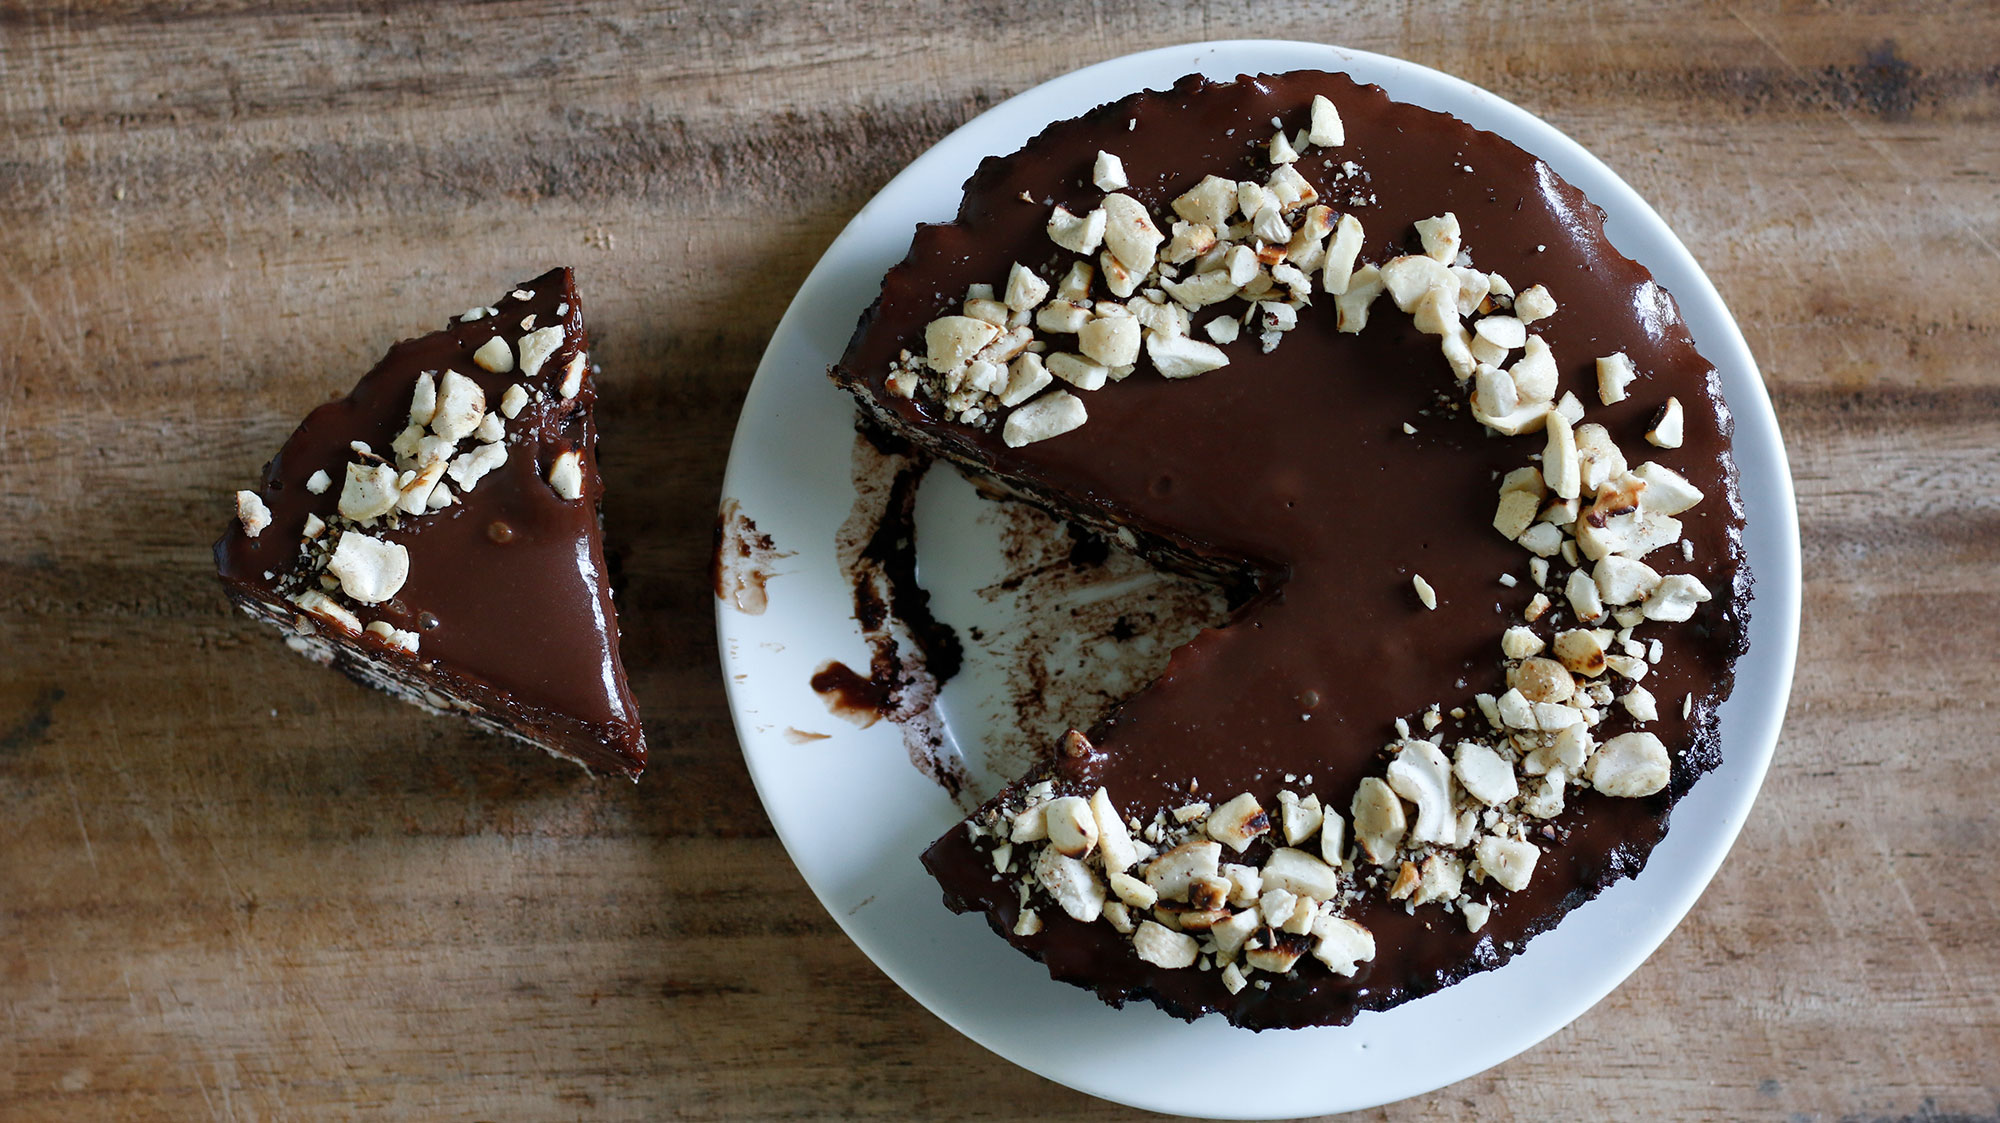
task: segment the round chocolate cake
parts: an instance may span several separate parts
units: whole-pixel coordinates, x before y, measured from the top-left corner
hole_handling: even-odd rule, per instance
[[[921,227],[832,373],[877,425],[1169,567],[1230,585],[1241,608],[1175,652],[1165,673],[1089,729],[1075,732],[922,856],[953,910],[974,911],[1053,974],[1116,1003],[1142,997],[1183,1018],[1213,1012],[1253,1029],[1344,1023],[1498,965],[1612,881],[1640,870],[1681,795],[1720,759],[1716,716],[1744,647],[1749,593],[1726,407],[1670,296],[1606,240],[1599,210],[1537,159],[1505,140],[1333,73],[1299,72],[1216,83],[1195,76],[1051,126],[1014,155],[988,159],[968,183],[956,222]]]

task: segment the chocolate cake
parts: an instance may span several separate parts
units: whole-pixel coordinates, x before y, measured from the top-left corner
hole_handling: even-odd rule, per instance
[[[237,517],[214,546],[218,571],[234,604],[282,630],[293,650],[434,712],[456,714],[602,772],[637,778],[645,764],[645,740],[619,655],[618,633],[600,533],[594,382],[581,307],[569,269],[560,267],[522,285],[492,305],[469,310],[436,333],[398,344],[344,397],[314,409],[265,468],[259,489],[237,493]]]
[[[832,373],[873,423],[1168,567],[1229,583],[1242,607],[1173,653],[1166,672],[1087,730],[1072,730],[1037,764],[922,855],[951,909],[974,912],[1058,979],[1190,1019],[1211,1011],[1252,1029],[1345,1023],[1499,965],[1613,880],[1637,873],[1666,829],[1671,807],[1720,757],[1716,716],[1745,643],[1749,590],[1726,406],[1671,297],[1605,239],[1601,212],[1543,163],[1506,140],[1331,73],[1297,72],[1214,83],[1196,76],[1051,126],[1017,153],[982,163],[952,224],[921,226]]]

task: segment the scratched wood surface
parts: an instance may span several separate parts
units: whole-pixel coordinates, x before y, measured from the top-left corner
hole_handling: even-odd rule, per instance
[[[1578,137],[1651,198],[1708,268],[1740,319],[1776,399],[1798,481],[1808,581],[1802,659],[1780,755],[1737,850],[1685,924],[1627,985],[1568,1029],[1494,1072],[1372,1115],[1387,1118],[1993,1119],[2000,1110],[2000,712],[2000,301],[2000,14],[1989,4],[1506,5],[1014,4],[392,3],[0,3],[0,1119],[1129,1118],[989,1055],[925,1013],[844,940],[788,863],[747,781],[719,688],[705,569],[721,471],[741,397],[777,316],[817,256],[864,200],[925,147],[993,102],[1074,67],[1146,46],[1243,35],[1339,41],[1441,67],[1504,94]],[[559,260],[577,265],[605,370],[606,519],[623,574],[624,644],[656,759],[643,785],[605,783],[378,697],[293,657],[225,608],[207,556],[227,503],[311,404],[346,386],[386,345]]]

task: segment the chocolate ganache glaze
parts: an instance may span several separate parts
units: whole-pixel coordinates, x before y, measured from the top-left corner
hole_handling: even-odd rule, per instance
[[[489,308],[465,314],[440,332],[396,344],[348,395],[314,409],[265,468],[259,493],[270,511],[270,524],[253,537],[236,521],[214,546],[218,570],[232,599],[248,612],[296,632],[294,647],[429,709],[452,712],[603,771],[637,777],[646,762],[644,736],[619,654],[617,627],[600,533],[594,379],[588,368],[588,339],[571,271],[562,267],[523,284]],[[443,509],[373,521],[360,531],[407,549],[408,577],[390,598],[368,605],[333,589],[333,599],[362,622],[380,621],[417,639],[414,653],[385,636],[304,611],[292,598],[318,588],[323,564],[307,541],[309,517],[329,525],[314,541],[323,543],[343,527],[336,511],[357,440],[384,459],[411,421],[413,390],[422,371],[441,379],[448,370],[470,379],[483,391],[488,422],[503,424],[506,459],[467,488],[449,474],[441,481],[454,495]],[[524,366],[527,333],[560,326],[560,341],[531,375]],[[550,478],[556,459],[576,453],[575,498],[559,495]],[[491,372],[473,357],[497,337],[506,346],[510,361]],[[525,394],[511,420],[499,417],[510,386]],[[307,484],[317,471],[326,473],[331,485],[315,495]],[[468,437],[455,451],[480,448]]]
[[[1213,83],[1196,76],[1051,126],[1015,155],[987,159],[969,182],[955,223],[922,226],[832,373],[877,421],[1063,515],[1115,534],[1164,565],[1250,584],[1253,593],[1231,620],[1177,649],[1163,675],[935,843],[922,858],[954,910],[972,911],[1061,980],[1091,989],[1113,1004],[1143,997],[1186,1019],[1211,1011],[1253,1029],[1344,1023],[1497,966],[1615,879],[1636,874],[1665,830],[1671,805],[1720,760],[1716,713],[1744,647],[1750,591],[1725,405],[1670,296],[1604,238],[1601,212],[1539,160],[1505,140],[1330,73],[1300,72]],[[1638,628],[1665,648],[1644,676],[1659,716],[1639,726],[1622,706],[1605,705],[1597,742],[1643,727],[1671,750],[1671,779],[1656,793],[1625,799],[1571,786],[1565,807],[1528,836],[1542,852],[1524,889],[1465,884],[1492,909],[1476,932],[1460,910],[1389,899],[1387,883],[1359,887],[1342,914],[1372,932],[1375,953],[1345,977],[1309,957],[1232,993],[1216,969],[1165,968],[1136,955],[1132,935],[1064,913],[1033,878],[997,874],[991,811],[1019,807],[1030,784],[1047,782],[1058,797],[1105,789],[1122,814],[1144,824],[1162,810],[1249,793],[1277,819],[1277,790],[1311,791],[1343,815],[1363,778],[1382,775],[1397,722],[1440,708],[1442,748],[1491,732],[1472,698],[1509,689],[1497,641],[1543,591],[1556,603],[1537,631],[1576,627],[1557,579],[1538,590],[1522,547],[1493,529],[1499,481],[1543,452],[1542,434],[1497,437],[1472,419],[1436,336],[1423,334],[1384,296],[1359,334],[1337,332],[1332,298],[1321,297],[1267,354],[1253,330],[1224,347],[1230,365],[1188,380],[1160,378],[1143,357],[1130,377],[1084,393],[1088,423],[1053,438],[1009,448],[997,423],[962,424],[932,396],[899,394],[886,384],[893,366],[925,353],[925,325],[957,311],[970,285],[1003,285],[1015,261],[1053,282],[1077,259],[1044,231],[1055,203],[1083,216],[1104,201],[1091,173],[1099,150],[1120,156],[1132,195],[1166,226],[1173,201],[1207,175],[1263,182],[1274,118],[1300,129],[1314,94],[1329,97],[1346,123],[1343,144],[1306,149],[1294,166],[1334,210],[1357,217],[1365,230],[1362,264],[1417,253],[1417,222],[1453,212],[1474,267],[1552,292],[1560,307],[1532,327],[1554,353],[1561,393],[1573,392],[1632,459],[1671,467],[1705,495],[1682,519],[1684,547],[1659,550],[1652,565],[1696,577],[1714,595],[1686,621]],[[1595,359],[1625,353],[1640,372],[1624,402],[1600,406]],[[1670,395],[1685,409],[1685,441],[1669,450],[1643,439]],[[1259,866],[1280,831],[1222,859]],[[1436,591],[1432,610],[1412,588],[1418,574]]]

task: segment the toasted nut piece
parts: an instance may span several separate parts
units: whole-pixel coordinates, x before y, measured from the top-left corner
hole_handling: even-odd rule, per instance
[[[1267,899],[1271,890],[1284,890],[1296,895],[1322,900],[1334,898],[1339,894],[1339,873],[1337,869],[1306,851],[1288,847],[1281,847],[1273,850],[1260,872]]]
[[[1153,908],[1159,899],[1158,891],[1143,881],[1123,872],[1111,872],[1106,876],[1111,889],[1123,903],[1132,908],[1147,910]]]
[[[1661,576],[1649,566],[1636,560],[1614,555],[1598,560],[1592,574],[1603,603],[1611,605],[1628,605],[1643,601],[1659,584]]]
[[[1107,220],[1106,212],[1101,208],[1092,211],[1086,216],[1075,215],[1062,206],[1056,205],[1046,226],[1049,237],[1061,248],[1083,255],[1095,254],[1103,241]]]
[[[1160,967],[1171,969],[1185,968],[1194,964],[1200,948],[1196,940],[1182,933],[1172,931],[1154,921],[1149,920],[1141,923],[1133,937],[1135,951],[1141,959]]]
[[[1418,806],[1417,821],[1409,828],[1409,840],[1416,843],[1434,842],[1447,843],[1455,836],[1451,786],[1451,766],[1437,747],[1426,742],[1412,740],[1401,743],[1396,758],[1389,764],[1386,775],[1389,786],[1398,795]]]
[[[1295,846],[1306,840],[1318,831],[1323,820],[1323,811],[1317,795],[1309,795],[1302,799],[1289,790],[1283,790],[1278,793],[1283,831],[1287,844]]]
[[[1531,702],[1561,703],[1567,701],[1574,694],[1574,682],[1569,671],[1555,660],[1542,657],[1531,657],[1509,671],[1507,682]]]
[[[1669,397],[1659,411],[1645,435],[1646,441],[1658,447],[1672,449],[1681,447],[1683,439],[1684,419],[1683,409],[1677,397]]]
[[[1080,859],[1088,855],[1096,846],[1098,834],[1096,819],[1087,800],[1074,796],[1063,796],[1052,801],[1044,808],[1051,847],[1065,856]]]
[[[480,423],[475,429],[473,434],[476,439],[484,443],[491,443],[504,439],[505,435],[504,422],[498,413],[490,411],[485,413]]]
[[[1646,619],[1667,622],[1680,622],[1691,618],[1697,606],[1712,599],[1710,592],[1698,579],[1683,573],[1664,576],[1644,602],[1642,609]]]
[[[559,324],[530,331],[519,340],[518,347],[520,369],[523,378],[534,378],[543,365],[561,346],[564,341],[564,330]]]
[[[1371,932],[1355,922],[1339,917],[1323,916],[1315,922],[1312,933],[1315,938],[1312,954],[1334,974],[1349,978],[1355,974],[1359,963],[1373,960],[1377,948]]]
[[[1141,342],[1141,324],[1134,316],[1121,315],[1095,318],[1078,331],[1078,346],[1083,355],[1106,368],[1135,363],[1139,355]]]
[[[1621,351],[1597,359],[1596,367],[1600,399],[1604,405],[1609,406],[1625,400],[1628,395],[1628,388],[1637,376],[1636,368],[1631,359]]]
[[[1323,95],[1315,94],[1311,103],[1308,139],[1310,144],[1323,147],[1338,146],[1344,144],[1344,127],[1334,104]]]
[[[1266,190],[1273,197],[1279,210],[1288,214],[1303,206],[1314,203],[1318,198],[1318,192],[1306,178],[1287,162],[1275,169],[1267,179]],[[1289,230],[1284,236],[1268,240],[1274,244],[1283,244],[1289,241]]]
[[[962,307],[962,315],[983,321],[1005,330],[1010,312],[1009,308],[1000,301],[990,298],[980,297],[966,300]]]
[[[1619,700],[1634,720],[1642,723],[1658,720],[1657,702],[1651,692],[1643,687],[1635,685]]]
[[[1081,922],[1093,922],[1100,918],[1106,899],[1104,888],[1093,871],[1077,858],[1064,855],[1052,846],[1040,850],[1035,861],[1036,877],[1043,888],[1068,915]]]
[[[430,422],[431,431],[446,441],[455,442],[473,434],[484,419],[486,403],[484,391],[477,382],[454,371],[445,371],[439,385],[434,413]]]
[[[1440,216],[1419,220],[1414,224],[1427,257],[1448,266],[1454,262],[1462,245],[1461,227],[1454,213],[1448,211]],[[1455,301],[1458,286],[1453,285]]]
[[[327,570],[340,581],[342,591],[359,603],[375,604],[393,597],[406,581],[409,570],[409,553],[402,544],[379,539],[351,530],[342,534],[328,563]]]
[[[1591,423],[1576,426],[1574,432],[1575,443],[1581,464],[1582,494],[1594,496],[1609,483],[1625,474],[1627,465],[1624,455],[1603,425]]]
[[[357,522],[365,523],[391,511],[400,497],[395,469],[387,465],[350,462],[346,467],[345,481],[337,507],[340,514]]]
[[[1219,876],[1211,878],[1196,878],[1189,883],[1188,902],[1196,911],[1221,910],[1227,902],[1233,887],[1227,878]]]
[[[1577,619],[1585,623],[1596,623],[1604,618],[1606,611],[1595,582],[1589,572],[1579,568],[1570,573],[1565,588],[1565,594]]]
[[[1010,820],[1008,838],[1011,843],[1024,843],[1048,839],[1046,810],[1047,802],[1033,804],[1016,813]]]
[[[1446,265],[1426,256],[1405,255],[1392,259],[1379,268],[1387,292],[1400,310],[1413,312],[1421,300],[1433,289],[1444,288],[1454,306],[1460,281]]]
[[[1113,295],[1122,298],[1132,295],[1148,274],[1140,272],[1130,267],[1107,249],[1098,254],[1098,263],[1105,285]]]
[[[1466,868],[1464,860],[1452,854],[1438,853],[1425,858],[1419,870],[1419,878],[1412,900],[1418,906],[1433,901],[1457,899],[1461,894]]]
[[[1379,865],[1388,861],[1406,836],[1407,822],[1402,803],[1388,783],[1378,777],[1366,777],[1359,783],[1352,803],[1351,812],[1356,840],[1368,858]]]
[[[1345,290],[1336,297],[1337,331],[1352,335],[1360,332],[1366,327],[1370,305],[1385,290],[1379,271],[1374,265],[1363,265],[1353,271]]]
[[[1220,974],[1221,982],[1228,993],[1232,995],[1239,993],[1249,985],[1248,980],[1236,964],[1232,962],[1224,965]]]
[[[1678,473],[1655,462],[1645,462],[1631,473],[1646,484],[1641,501],[1646,510],[1670,516],[1679,514],[1699,504],[1704,497],[1702,492]]]
[[[562,380],[558,387],[558,396],[565,401],[574,398],[580,391],[583,379],[588,363],[587,353],[578,351],[566,362]]]
[[[504,465],[508,457],[508,446],[503,443],[480,444],[471,451],[455,457],[446,472],[462,491],[471,491],[480,479],[490,472]]]
[[[961,367],[1000,335],[1001,329],[994,324],[967,316],[945,316],[931,322],[926,328],[927,363],[933,370],[944,373]]]
[[[1129,185],[1122,161],[1117,155],[1100,150],[1097,154],[1094,162],[1092,181],[1101,191],[1121,191]]]
[[[1572,672],[1590,677],[1602,674],[1605,668],[1603,647],[1596,633],[1587,629],[1573,629],[1558,633],[1554,642],[1554,653],[1559,661]]]
[[[1514,299],[1514,310],[1517,317],[1524,323],[1531,323],[1553,314],[1558,306],[1544,285],[1537,284],[1517,294]]]
[[[1203,839],[1185,842],[1162,855],[1147,865],[1144,872],[1146,882],[1164,898],[1184,900],[1189,886],[1195,878],[1212,878],[1219,872],[1221,845],[1216,841]]]
[[[1217,235],[1212,227],[1178,220],[1172,226],[1170,239],[1166,247],[1160,251],[1160,259],[1165,263],[1177,265],[1193,260],[1207,252],[1217,244]]]
[[[1156,371],[1163,377],[1172,379],[1192,377],[1229,365],[1229,357],[1218,347],[1186,337],[1170,337],[1154,332],[1147,334],[1145,345],[1146,352]]]
[[[1485,874],[1506,889],[1517,892],[1525,888],[1529,883],[1540,854],[1539,849],[1529,842],[1491,835],[1480,838],[1476,848],[1476,856]]]
[[[272,517],[270,510],[255,491],[239,490],[235,495],[237,517],[245,535],[252,538],[258,537],[262,531],[271,525]]]
[[[1225,909],[1182,908],[1174,905],[1163,905],[1156,908],[1154,915],[1169,926],[1186,932],[1207,933],[1214,924],[1227,920],[1232,913]]]
[[[1588,776],[1595,789],[1609,796],[1634,798],[1652,795],[1663,789],[1671,779],[1671,762],[1665,745],[1653,733],[1641,731],[1622,734],[1604,743],[1590,759]]]
[[[310,589],[287,598],[304,611],[320,619],[337,625],[353,633],[359,634],[363,629],[361,621],[353,613],[324,593],[316,589]]]
[[[1129,935],[1135,930],[1128,907],[1121,902],[1114,900],[1107,900],[1102,909],[1103,918],[1119,933]]]
[[[447,461],[434,459],[427,462],[419,469],[406,474],[411,478],[404,484],[399,476],[399,496],[396,509],[412,515],[426,514],[431,508],[429,502],[433,490],[437,487],[447,468]]]
[[[1105,248],[1121,263],[1135,275],[1142,277],[1153,269],[1156,259],[1157,247],[1165,239],[1144,205],[1132,197],[1121,192],[1104,196],[1103,209],[1106,217],[1103,235]]]
[[[1306,939],[1285,939],[1270,946],[1250,949],[1244,952],[1244,959],[1254,968],[1276,974],[1283,974],[1291,970],[1298,959],[1302,957],[1311,945]]]
[[[1205,829],[1209,836],[1232,847],[1235,852],[1242,853],[1257,837],[1271,830],[1271,820],[1252,794],[1244,792],[1214,810],[1208,818]]]
[[[1105,789],[1099,787],[1090,798],[1090,809],[1096,826],[1098,846],[1104,867],[1108,873],[1120,873],[1138,861],[1138,851],[1131,839],[1125,824],[1118,814]]]
[[[388,645],[413,653],[417,652],[419,645],[419,638],[415,633],[395,628],[385,621],[377,620],[368,623],[363,631],[378,637]]]
[[[512,350],[503,338],[495,335],[473,353],[473,362],[483,369],[493,373],[506,373],[514,369],[514,358]]]
[[[1512,766],[1491,748],[1474,742],[1460,742],[1454,753],[1454,771],[1465,790],[1477,800],[1489,807],[1507,803],[1518,795],[1518,787]]]
[[[1216,942],[1218,950],[1225,955],[1234,955],[1260,926],[1260,915],[1258,909],[1250,908],[1234,913],[1225,919],[1211,925],[1208,936]]]
[[[1087,422],[1087,411],[1083,402],[1067,391],[1058,390],[1022,405],[1009,414],[1002,428],[1003,441],[1010,447],[1020,447],[1067,433]]]

